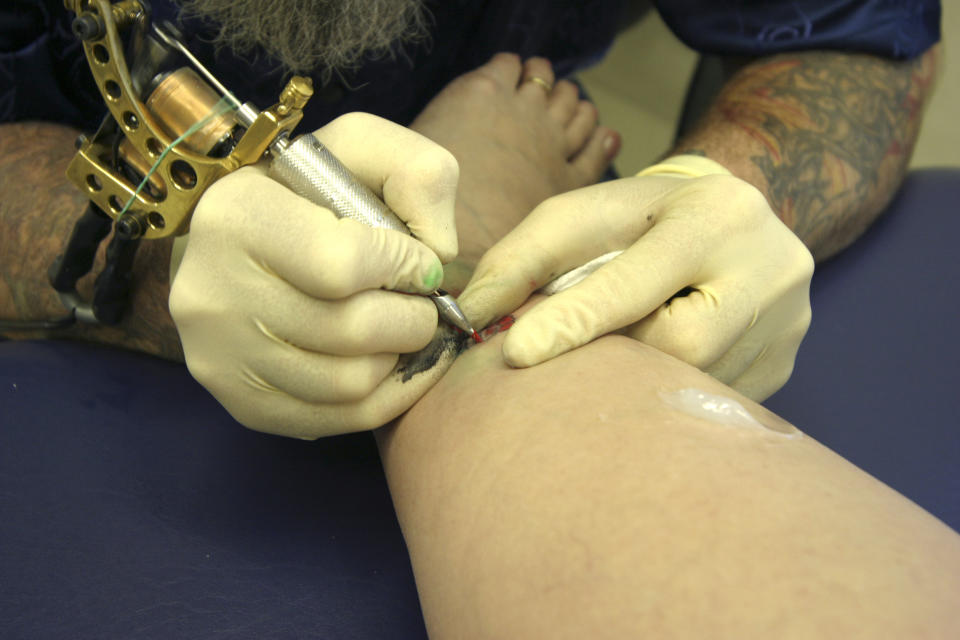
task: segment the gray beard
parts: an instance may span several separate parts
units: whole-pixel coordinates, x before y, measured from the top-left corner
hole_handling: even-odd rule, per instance
[[[339,74],[359,67],[363,60],[397,56],[403,52],[403,45],[419,42],[428,37],[428,18],[420,0],[182,0],[185,15],[209,19],[221,26],[214,43],[218,47],[226,47],[242,57],[254,53],[258,46],[278,61],[285,71],[293,73],[318,73],[326,82],[334,72]]]

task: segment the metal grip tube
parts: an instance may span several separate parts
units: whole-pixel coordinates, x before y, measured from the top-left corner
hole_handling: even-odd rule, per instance
[[[271,147],[274,156],[269,168],[269,175],[299,195],[318,205],[328,208],[339,218],[348,218],[370,227],[390,229],[412,235],[404,222],[367,187],[354,177],[352,173],[312,134],[303,134],[290,144],[286,139],[277,140]],[[477,335],[466,317],[449,294],[438,290],[430,295],[443,319],[469,334]]]
[[[270,175],[299,195],[318,205],[328,208],[339,218],[348,218],[370,227],[392,229],[409,235],[410,231],[401,219],[367,187],[354,177],[346,167],[314,136],[308,133],[300,136],[274,156],[269,168]]]

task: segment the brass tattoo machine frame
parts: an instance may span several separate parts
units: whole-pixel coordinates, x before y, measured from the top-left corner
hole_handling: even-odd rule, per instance
[[[78,151],[66,170],[68,179],[89,198],[90,205],[76,225],[65,251],[50,268],[49,278],[66,305],[79,321],[118,323],[130,292],[133,255],[140,239],[154,239],[187,233],[191,216],[200,197],[215,180],[240,167],[258,162],[273,144],[285,140],[303,117],[303,109],[313,92],[310,78],[293,77],[282,91],[276,104],[262,111],[252,105],[240,103],[188,50],[172,24],[152,25],[148,0],[63,0],[66,8],[76,14],[72,29],[80,40],[91,72],[108,112],[95,134],[77,138]],[[97,279],[93,303],[83,302],[76,291],[76,281],[91,270],[98,246],[114,227],[114,236],[107,251],[107,265]]]

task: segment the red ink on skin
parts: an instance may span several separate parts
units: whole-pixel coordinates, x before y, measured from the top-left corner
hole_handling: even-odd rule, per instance
[[[753,90],[754,95],[762,99],[799,118],[809,120],[806,113],[800,108],[785,100],[774,97],[773,89],[769,87],[758,88]]]
[[[508,330],[514,324],[515,320],[514,316],[509,315],[502,318],[481,331],[482,340],[488,340],[497,334]]]
[[[734,121],[733,124],[766,147],[768,151],[774,158],[776,162],[781,162],[781,155],[773,145],[762,135],[746,125]]]
[[[495,322],[479,332],[474,331],[471,335],[474,343],[479,344],[488,340],[497,334],[507,330],[514,324],[515,319],[512,315],[508,315]],[[466,335],[466,332],[456,327],[452,327],[461,335]]]
[[[738,108],[730,106],[723,106],[720,110],[725,119],[749,136],[767,148],[769,154],[773,156],[776,162],[780,163],[781,159],[779,151],[774,146],[766,137],[752,127],[740,121],[741,117],[751,117],[751,114]]]

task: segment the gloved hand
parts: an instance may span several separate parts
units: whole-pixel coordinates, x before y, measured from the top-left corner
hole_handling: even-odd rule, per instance
[[[319,139],[406,222],[418,239],[390,230],[372,229],[312,204],[268,177],[263,166],[242,168],[217,181],[202,197],[193,216],[189,241],[171,286],[170,310],[180,334],[187,364],[192,374],[242,423],[257,430],[305,438],[379,427],[409,407],[413,400],[403,394],[374,392],[394,368],[400,353],[417,351],[429,343],[437,327],[437,311],[431,299],[398,292],[430,293],[442,282],[442,262],[451,261],[458,253],[453,211],[458,169],[452,154],[421,135],[368,114],[349,114],[314,132]]]
[[[687,155],[671,158],[632,177],[588,187],[546,200],[483,257],[458,303],[476,327],[482,326],[518,307],[530,294],[560,275],[609,252],[623,252],[576,284],[541,302],[512,327],[503,345],[504,360],[513,367],[530,367],[613,331],[624,333],[700,368],[757,401],[766,398],[784,384],[792,371],[795,355],[810,322],[809,288],[814,262],[807,248],[776,216],[761,193],[710,159]]]

